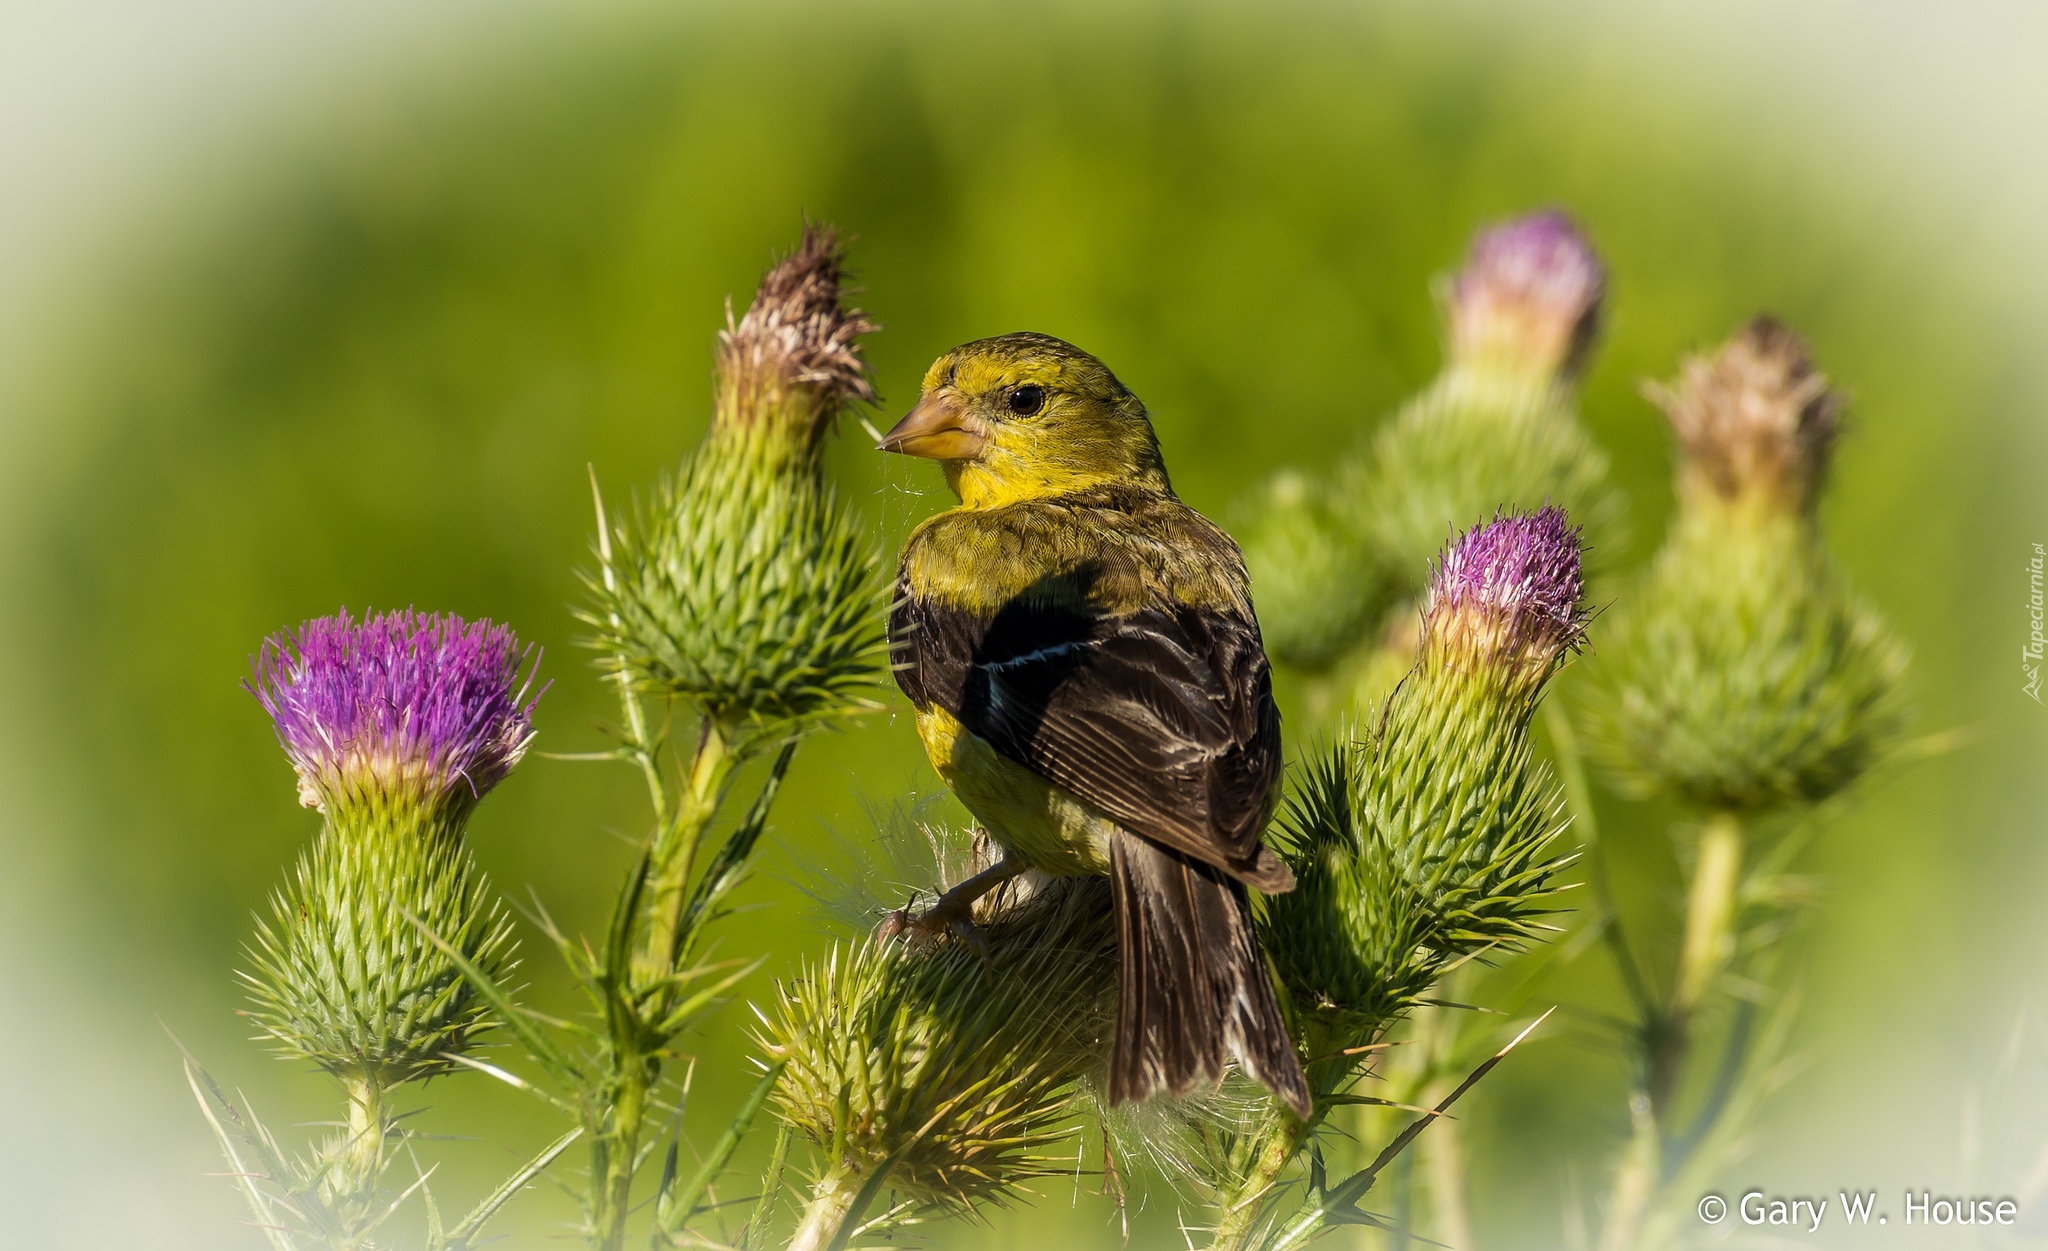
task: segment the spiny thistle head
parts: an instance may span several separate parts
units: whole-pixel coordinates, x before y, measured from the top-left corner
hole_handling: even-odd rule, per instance
[[[1689,357],[1674,385],[1645,387],[1648,394],[1668,415],[1681,449],[1679,488],[1689,499],[1759,497],[1794,512],[1810,513],[1817,502],[1840,425],[1843,402],[1815,367],[1802,338],[1775,319],[1759,315],[1710,355]]]
[[[536,692],[520,672],[531,654],[506,627],[409,611],[352,618],[344,611],[265,641],[250,688],[270,714],[299,774],[301,800],[327,817],[323,828],[257,928],[242,978],[263,1037],[286,1055],[387,1085],[443,1073],[487,1024],[486,1006],[452,957],[428,937],[429,931],[494,978],[511,967],[511,921],[474,865],[461,833],[475,803],[510,772],[530,743]]]
[[[1360,501],[1385,566],[1419,593],[1418,577],[1447,534],[1479,525],[1501,507],[1533,509],[1548,503],[1564,507],[1595,538],[1594,551],[1619,551],[1626,499],[1608,481],[1608,458],[1577,419],[1572,381],[1590,356],[1604,287],[1604,271],[1583,235],[1563,214],[1541,213],[1507,223],[1480,235],[1464,270],[1445,288],[1451,350],[1439,376],[1374,436],[1370,458],[1346,470],[1339,492]]]
[[[1048,879],[1032,889],[1003,888],[1003,897],[976,915],[987,942],[986,955],[960,942],[868,938],[783,986],[760,1040],[770,1055],[788,1062],[775,1095],[781,1119],[827,1152],[824,1180],[868,1177],[889,1161],[888,1186],[919,1204],[962,1215],[981,1203],[1009,1201],[1031,1179],[1063,1171],[1063,1162],[1046,1151],[1071,1135],[1071,1104],[1080,1082],[1100,1072],[1113,1020],[1118,951],[1106,879]]]
[[[540,695],[520,672],[532,654],[505,626],[407,610],[353,619],[346,610],[266,639],[253,665],[253,681],[244,683],[271,716],[299,778],[300,802],[330,815],[365,805],[466,810],[505,777],[522,757],[532,737],[532,713]]]
[[[1571,526],[1563,509],[1546,507],[1530,513],[1498,512],[1490,523],[1467,532],[1448,547],[1437,563],[1423,608],[1423,664],[1467,668],[1500,672],[1517,691],[1529,689],[1546,679],[1563,656],[1581,645],[1586,617],[1582,607],[1581,532]]]
[[[1296,876],[1296,890],[1266,899],[1259,929],[1314,1056],[1362,1045],[1415,1004],[1449,965],[1487,950],[1512,948],[1539,936],[1564,860],[1549,853],[1561,822],[1561,798],[1545,767],[1532,760],[1526,717],[1500,716],[1498,706],[1419,673],[1391,697],[1380,727],[1367,741],[1340,743],[1315,760],[1276,825],[1277,841]],[[1310,1067],[1319,1096],[1341,1084],[1352,1063]]]
[[[723,435],[740,437],[813,462],[837,416],[852,401],[873,402],[877,397],[857,340],[878,327],[860,311],[843,306],[844,246],[836,229],[807,223],[799,247],[767,272],[745,314],[735,322],[728,302],[726,327],[719,335],[714,429]]]
[[[1530,214],[1489,228],[1475,238],[1465,266],[1448,285],[1448,316],[1451,354],[1454,362],[1483,369],[1499,369],[1546,380],[1574,377],[1582,369],[1596,333],[1605,287],[1605,271],[1591,245],[1569,216],[1553,211]]]
[[[813,226],[794,255],[770,271],[748,314],[721,336],[718,410],[711,432],[674,478],[663,482],[649,506],[617,524],[600,517],[599,570],[585,579],[596,602],[580,616],[595,628],[603,665],[650,692],[686,700],[733,731],[774,732],[833,713],[870,705],[860,697],[881,671],[883,643],[882,596],[877,555],[822,479],[821,442],[844,403],[873,394],[853,338],[873,328],[860,314],[839,307],[840,255],[836,235]]]
[[[1878,613],[1849,585],[1828,552],[1813,518],[1840,410],[1796,335],[1773,321],[1753,321],[1711,358],[1689,360],[1679,386],[1660,394],[1680,441],[1679,507],[1666,543],[1641,581],[1617,609],[1589,703],[1591,743],[1618,781],[1631,792],[1668,795],[1706,810],[1749,814],[1824,799],[1860,776],[1894,744],[1908,718],[1902,692],[1907,656]]]
[[[1267,899],[1261,935],[1312,1038],[1311,1051],[1358,1045],[1413,1003],[1451,962],[1491,947],[1509,946],[1534,937],[1560,861],[1547,852],[1559,827],[1560,797],[1546,769],[1532,760],[1529,724],[1538,697],[1563,656],[1583,638],[1578,537],[1560,509],[1548,508],[1526,515],[1504,514],[1453,543],[1440,562],[1428,598],[1421,655],[1409,677],[1394,690],[1365,741],[1342,743],[1314,764],[1279,822],[1280,842],[1298,881],[1294,891]],[[1339,1080],[1347,1066],[1339,1065],[1316,1081]]]
[[[1894,745],[1908,722],[1902,687],[1908,656],[1877,611],[1848,584],[1809,522],[1796,515],[1741,516],[1720,509],[1681,509],[1666,546],[1614,614],[1589,699],[1589,741],[1622,788],[1636,794],[1664,794],[1705,810],[1751,814],[1825,799],[1861,776]]]
[[[426,936],[429,931],[501,985],[515,965],[512,920],[458,835],[445,829],[425,835],[379,823],[356,828],[329,824],[300,858],[290,879],[271,899],[271,917],[259,920],[240,975],[260,1037],[287,1058],[307,1060],[336,1075],[362,1075],[387,1086],[447,1073],[491,1024],[488,1006],[454,960]]]

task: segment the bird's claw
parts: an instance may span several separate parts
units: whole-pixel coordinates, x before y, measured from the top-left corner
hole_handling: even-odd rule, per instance
[[[990,954],[986,932],[973,921],[968,910],[949,908],[942,903],[921,913],[913,913],[907,907],[890,912],[877,927],[877,937],[883,940],[899,938],[914,942],[928,942],[947,937],[958,939],[987,960]]]

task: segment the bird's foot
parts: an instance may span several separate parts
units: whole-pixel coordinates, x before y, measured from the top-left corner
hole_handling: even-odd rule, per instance
[[[913,913],[907,907],[889,913],[877,928],[877,936],[884,940],[900,938],[913,942],[928,942],[947,937],[957,938],[986,959],[990,954],[986,932],[972,920],[972,899],[956,899],[950,893],[941,896],[934,906],[920,913]]]

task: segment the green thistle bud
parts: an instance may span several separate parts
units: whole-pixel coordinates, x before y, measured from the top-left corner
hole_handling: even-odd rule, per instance
[[[309,1060],[353,1084],[377,1089],[443,1072],[486,1024],[485,1006],[451,959],[422,933],[422,924],[478,966],[502,977],[511,962],[511,924],[464,845],[462,830],[477,801],[515,766],[530,740],[535,692],[519,674],[529,654],[504,627],[404,612],[352,620],[344,612],[265,643],[250,688],[270,714],[299,775],[301,801],[324,812],[324,827],[256,930],[243,979],[262,1035],[288,1056]]]
[[[914,1204],[962,1216],[981,1203],[1012,1201],[1024,1183],[1061,1168],[1044,1150],[1066,1137],[1070,1096],[1101,1068],[1115,1012],[1117,946],[1107,879],[1043,879],[1031,890],[1021,880],[984,899],[976,918],[987,943],[985,953],[964,942],[867,939],[783,986],[760,1041],[770,1055],[787,1063],[775,1096],[780,1117],[824,1152],[823,1168],[794,1247],[823,1246],[842,1222],[859,1217],[855,1197],[884,1183]]]
[[[855,340],[875,328],[863,314],[841,306],[841,244],[830,230],[808,227],[799,250],[769,271],[746,314],[721,334],[712,430],[673,479],[662,482],[649,506],[599,537],[600,570],[588,580],[595,602],[581,617],[595,629],[604,660],[642,689],[692,702],[725,725],[785,726],[845,708],[880,672],[882,649],[881,583],[876,553],[823,480],[822,445],[846,404],[875,398]]]
[[[1314,764],[1280,823],[1283,847],[1298,880],[1295,891],[1267,900],[1261,935],[1307,1031],[1312,1054],[1362,1041],[1415,1003],[1448,964],[1476,951],[1532,938],[1560,861],[1547,851],[1560,826],[1561,798],[1546,769],[1532,761],[1529,724],[1545,682],[1583,637],[1579,537],[1557,508],[1526,515],[1504,515],[1464,536],[1443,555],[1429,590],[1417,667],[1390,697],[1368,741],[1340,745]]]
[[[1759,317],[1710,357],[1690,359],[1674,387],[1649,389],[1671,418],[1679,442],[1678,511],[1663,550],[1613,620],[1591,708],[1591,743],[1619,781],[1634,793],[1664,793],[1711,811],[1746,813],[1823,799],[1859,777],[1896,739],[1906,722],[1900,687],[1908,657],[1876,612],[1854,591],[1828,554],[1812,516],[1838,428],[1840,407],[1797,336],[1775,321]]]
[[[1590,245],[1568,217],[1546,212],[1503,224],[1479,235],[1464,269],[1445,285],[1448,353],[1440,376],[1375,437],[1371,459],[1346,469],[1338,490],[1363,508],[1389,568],[1418,575],[1448,535],[1478,525],[1502,506],[1533,508],[1552,502],[1564,508],[1596,537],[1595,551],[1615,547],[1624,500],[1607,482],[1608,460],[1576,419],[1575,383],[1590,354],[1604,293],[1604,272]]]
[[[1285,472],[1272,479],[1259,497],[1247,503],[1237,532],[1258,601],[1266,649],[1280,662],[1311,672],[1326,670],[1357,644],[1386,611],[1387,579],[1359,521],[1323,484],[1297,472]]]

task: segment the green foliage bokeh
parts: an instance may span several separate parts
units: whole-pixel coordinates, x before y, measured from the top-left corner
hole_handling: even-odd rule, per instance
[[[184,1091],[159,1016],[277,1122],[323,1116],[318,1083],[247,1045],[230,977],[254,909],[313,831],[259,709],[236,685],[262,635],[340,606],[443,610],[506,621],[547,650],[538,750],[594,750],[611,709],[570,615],[592,528],[585,463],[616,493],[647,488],[697,440],[709,412],[713,333],[808,214],[850,230],[887,422],[912,401],[923,366],[954,343],[1020,328],[1059,334],[1101,355],[1153,410],[1177,488],[1214,517],[1282,465],[1323,465],[1431,375],[1438,350],[1428,280],[1454,264],[1474,226],[1543,204],[1576,212],[1612,265],[1612,321],[1586,390],[1585,417],[1633,502],[1631,567],[1660,539],[1669,502],[1665,427],[1634,387],[1764,307],[1799,327],[1858,403],[1825,518],[1844,563],[1911,642],[1924,726],[1987,726],[1979,748],[1910,773],[1827,837],[1817,863],[1835,879],[1809,1033],[1850,1036],[1844,1076],[1811,1078],[1780,1153],[1842,1133],[1879,997],[1958,968],[1963,982],[1914,1007],[1936,1036],[1966,1037],[2016,999],[1984,955],[2023,933],[1995,907],[2044,864],[2014,797],[2044,725],[2003,660],[2023,638],[2024,466],[1999,455],[2039,374],[2019,326],[1942,263],[1942,241],[1826,162],[1825,144],[1528,37],[1403,6],[1345,11],[907,5],[870,11],[768,6],[748,16],[609,8],[469,49],[204,167],[43,328],[36,374],[5,397],[20,435],[0,608],[13,925],[5,958],[63,983],[101,1064],[116,1066],[180,1207],[160,1246],[253,1247]],[[1473,1118],[1481,1224],[1515,1246],[1558,1241],[1559,1155],[1581,1151],[1589,1187],[1622,1117],[1616,1063],[1570,1031],[1491,1078]],[[481,808],[471,832],[479,859],[513,897],[534,883],[557,919],[593,930],[642,820],[636,779],[619,768],[533,758]],[[787,970],[828,941],[808,900],[783,875],[828,840],[865,836],[861,800],[935,787],[900,708],[807,748],[780,803],[769,865],[724,941]],[[463,1078],[433,1086],[431,1128],[498,1140],[457,1149],[444,1184],[459,1204],[550,1133],[546,1110]],[[832,452],[833,475],[889,547],[945,497],[933,467],[880,456],[851,425]],[[936,1236],[939,1246],[1040,1246],[1054,1228],[1112,1247],[1118,1233],[1086,1178],[1078,1206],[1056,1181],[1042,1206]],[[1625,886],[1654,914],[1677,878],[1658,810],[1615,804]],[[704,1126],[743,1092],[740,1008],[701,1050]],[[511,1248],[546,1246],[568,1203],[545,1190],[510,1210]],[[1181,1245],[1163,1190],[1134,1224],[1134,1246]],[[68,1083],[86,1072],[54,1027],[28,1048]],[[566,986],[529,940],[531,995],[559,1005]],[[1615,989],[1589,972],[1561,990],[1595,1005]]]

